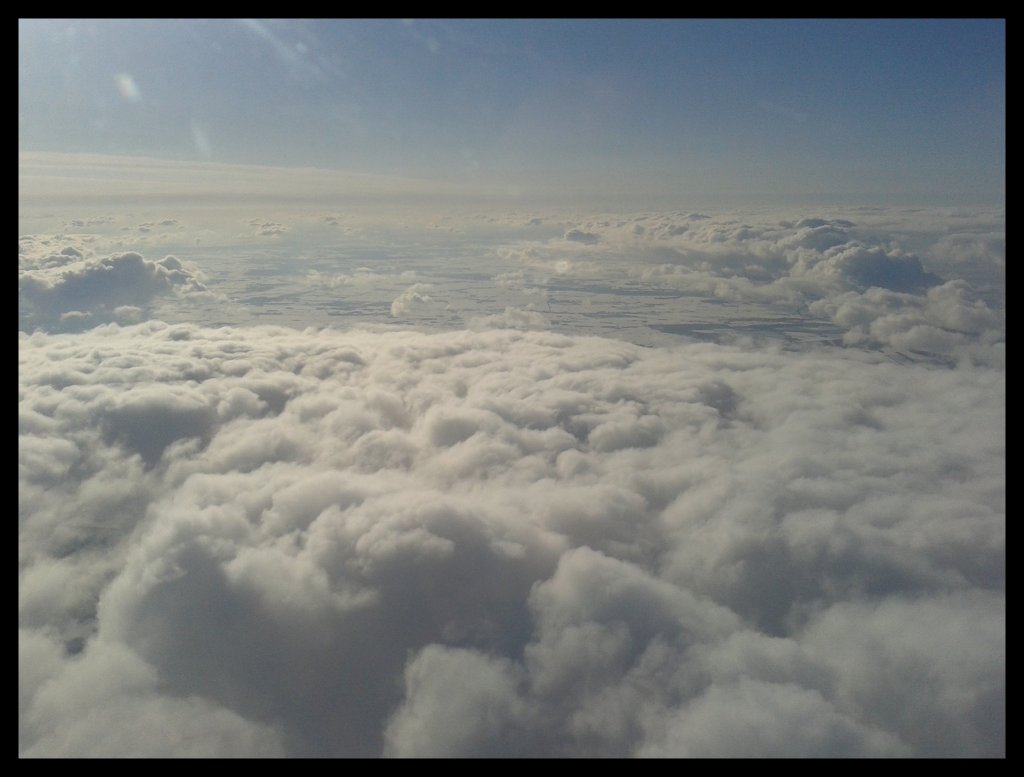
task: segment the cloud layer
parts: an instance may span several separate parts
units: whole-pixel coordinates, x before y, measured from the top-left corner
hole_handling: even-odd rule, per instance
[[[603,338],[485,328],[492,325],[542,326],[543,316],[512,309],[476,330],[435,334],[111,323],[80,334],[22,334],[19,348],[20,628],[19,748],[22,755],[565,756],[997,756],[1005,754],[1005,373],[998,365],[952,368],[893,362],[861,351],[752,349],[706,344],[651,349]],[[963,286],[936,283],[919,263],[848,243],[842,223],[792,225],[781,240],[806,241],[817,260],[787,265],[786,277],[836,289],[825,311],[858,336],[882,341],[925,326],[977,335],[998,324]],[[175,287],[180,268],[140,258],[85,261],[66,252],[25,290],[48,323],[67,312],[62,284],[99,284],[90,315]],[[398,316],[437,300],[419,283],[396,301]],[[572,249],[594,250],[612,240],[605,229],[599,243],[557,238]],[[116,275],[118,294],[91,278]],[[688,236],[711,220],[685,218]],[[865,274],[899,281],[872,289]],[[880,324],[912,309],[916,320]]]
[[[616,304],[615,296],[641,295],[652,298],[641,319],[648,327],[678,334],[703,334],[710,328],[721,339],[742,331],[758,335],[800,332],[852,346],[886,350],[906,358],[1003,364],[1005,331],[1003,310],[1005,247],[990,214],[945,214],[883,210],[886,221],[870,209],[862,209],[863,224],[839,217],[787,219],[770,214],[725,214],[715,217],[694,213],[653,213],[630,216],[593,216],[550,223],[567,230],[563,234],[539,235],[497,249],[498,256],[518,264],[519,270],[495,275],[495,283],[523,291],[547,292],[572,290],[592,295],[584,301],[595,306],[590,315],[610,315],[600,308]],[[702,318],[680,320],[679,298],[730,305],[731,320],[722,321],[705,311]],[[630,320],[632,311],[623,308],[617,323]],[[533,218],[528,226],[536,231],[545,223]],[[672,304],[659,303],[659,293]]]
[[[189,196],[170,186],[177,199],[144,199],[148,213],[103,208],[101,199],[57,219],[59,200],[25,198],[21,255],[21,329],[69,332],[112,321],[127,325],[154,317],[170,321],[246,324],[273,320],[292,326],[452,328],[507,325],[604,336],[661,346],[681,338],[723,342],[783,340],[796,347],[812,341],[883,351],[897,360],[1005,365],[1005,216],[1000,209],[820,208],[810,212],[787,210],[648,211],[622,215],[531,208],[523,199],[483,200],[469,208],[439,191],[427,202],[402,200],[401,215],[356,186],[345,196],[314,183],[327,173],[201,165],[27,155],[22,166],[26,195],[59,182],[87,182],[91,192],[115,192],[133,175],[154,182],[187,181]],[[292,186],[318,194],[315,205],[285,196]],[[159,266],[167,254],[179,258],[186,280]],[[279,183],[280,197],[271,197],[265,188]],[[137,255],[145,273],[123,257]],[[201,289],[216,288],[217,302]]]
[[[1005,754],[1005,227],[1002,212],[875,209],[601,215],[532,210],[388,209],[235,201],[247,180],[225,174],[220,195],[179,210],[155,199],[151,213],[36,209],[19,241],[19,752],[31,756],[997,756]],[[292,327],[253,326],[265,315]]]

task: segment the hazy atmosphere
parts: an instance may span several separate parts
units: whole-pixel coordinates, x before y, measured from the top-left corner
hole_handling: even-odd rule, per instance
[[[45,20],[19,21],[19,752],[24,757],[1003,757],[1005,753],[1005,23],[1000,20],[545,20]]]

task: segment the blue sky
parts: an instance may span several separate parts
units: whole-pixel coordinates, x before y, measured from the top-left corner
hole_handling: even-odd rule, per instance
[[[918,201],[922,203],[1001,202],[1005,183],[1005,23],[1001,20],[482,20],[186,21],[23,20],[19,27],[19,128],[21,150],[124,154],[250,164],[315,167],[501,186],[534,192],[801,199],[836,195],[865,202]]]

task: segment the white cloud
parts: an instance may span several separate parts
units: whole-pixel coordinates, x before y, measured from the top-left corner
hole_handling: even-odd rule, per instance
[[[916,753],[937,757],[973,756],[981,757],[1005,750],[1005,675],[1006,657],[1005,600],[1001,594],[980,591],[958,592],[921,598],[894,597],[873,606],[858,602],[837,604],[810,625],[805,638],[809,649],[826,658],[838,681],[836,703],[862,719],[896,735]]]
[[[29,220],[19,241],[22,323],[19,344],[19,750],[23,755],[762,756],[1004,755],[1005,751],[1005,247],[1001,213],[876,210],[732,213],[414,212],[402,221],[345,204],[343,217],[268,207],[95,215],[90,211]],[[216,203],[257,179],[214,165],[225,176]],[[280,172],[260,185],[328,183],[318,175]],[[283,313],[296,328],[251,326],[252,316]],[[396,330],[412,324],[459,330],[433,334]],[[348,331],[302,328],[328,320]]]
[[[423,283],[416,283],[409,287],[393,300],[391,307],[391,315],[396,318],[408,315],[434,311],[440,304],[428,293],[434,289],[433,284]]]
[[[495,277],[504,288],[527,290],[529,284],[550,293],[550,287],[609,290],[624,294],[656,295],[659,291],[739,307],[723,310],[720,326],[707,306],[701,323],[721,340],[735,335],[737,315],[749,323],[751,334],[772,333],[781,317],[800,316],[799,328],[811,333],[816,325],[820,338],[863,348],[884,348],[911,359],[968,360],[995,363],[1001,359],[1004,324],[999,310],[1004,289],[1004,244],[993,214],[963,214],[961,221],[943,213],[945,221],[931,222],[936,213],[855,212],[856,221],[836,216],[786,219],[777,214],[721,214],[715,217],[661,213],[569,219],[565,236],[530,237],[498,249],[498,256],[519,264],[520,270]],[[648,325],[662,331],[691,331],[701,326],[676,323],[695,314],[659,303],[647,316],[665,323]],[[585,246],[569,238],[570,234],[588,236]],[[974,321],[968,330],[951,322]],[[558,317],[546,316],[557,328]],[[884,314],[878,303],[886,299]],[[630,314],[624,309],[621,324]]]
[[[861,293],[850,291],[809,305],[810,313],[827,316],[848,330],[843,340],[851,345],[888,346],[902,352],[945,355],[950,357],[993,364],[1004,364],[1005,317],[1002,311],[994,310],[974,293],[966,281],[956,280],[929,289],[923,297],[874,288]]]
[[[909,293],[920,292],[939,283],[939,278],[924,271],[917,257],[904,255],[898,252],[889,252],[879,247],[868,247],[855,242],[844,242],[831,245],[823,251],[823,260],[814,262],[806,271],[812,274],[821,274],[829,278],[835,278],[847,285],[865,289],[874,287]]]
[[[172,294],[186,295],[207,292],[201,275],[194,265],[183,263],[172,255],[158,261],[152,261],[132,252],[101,258],[85,258],[78,249],[68,246],[59,253],[41,257],[22,253],[19,274],[19,306],[22,329],[41,328],[53,331],[77,330],[112,321],[129,322],[141,317],[142,307],[158,296]]]
[[[502,328],[434,334],[247,327],[215,329],[150,321],[74,334],[23,333],[19,342],[20,636],[19,749],[22,755],[478,755],[928,756],[1005,754],[1005,374],[999,365],[954,368],[893,362],[861,351],[756,349],[699,344],[653,349],[608,339]],[[936,322],[986,331],[994,324],[985,310],[941,285],[926,296]],[[435,291],[417,283],[398,299],[426,305]]]

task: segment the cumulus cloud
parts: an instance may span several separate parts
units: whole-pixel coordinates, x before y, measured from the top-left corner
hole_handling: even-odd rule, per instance
[[[786,757],[797,751],[806,757],[906,757],[913,752],[896,737],[879,729],[874,729],[840,713],[820,693],[789,683],[769,683],[740,678],[737,682],[715,686],[686,707],[669,718],[658,738],[644,746],[639,755],[643,757],[696,757],[700,758],[743,757]]]
[[[289,257],[251,232],[279,233],[283,224],[234,211],[202,221],[203,263],[227,299],[260,301],[258,310],[209,305],[211,283],[178,256],[202,214],[161,208],[145,215],[31,220],[19,240],[19,751],[26,756],[999,756],[1005,754],[1005,247],[1001,213],[870,210],[812,212],[575,214],[548,212],[425,213],[401,226],[352,209],[339,216],[272,210],[288,226]],[[251,315],[286,313],[297,328],[250,326]],[[258,266],[224,249],[232,238],[245,247]],[[129,249],[142,245],[171,256],[154,262]],[[312,321],[345,323],[347,330],[301,329]],[[432,334],[396,330],[413,324],[455,330]]]
[[[199,294],[208,291],[197,268],[172,256],[157,261],[147,260],[138,253],[130,252],[100,258],[86,257],[75,246],[66,246],[58,253],[43,255],[23,252],[20,256],[19,277],[19,322],[23,330],[37,328],[53,331],[73,331],[112,321],[129,323],[140,318],[142,309],[155,297],[174,294],[179,295]]]
[[[361,756],[1004,756],[1005,750],[1005,372],[998,364],[952,369],[933,364],[899,364],[865,351],[754,349],[699,343],[654,349],[602,338],[500,328],[433,334],[174,325],[151,321],[72,334],[21,333],[19,347],[19,751],[26,756],[136,755]],[[935,324],[986,332],[991,314],[947,284],[926,292]],[[394,302],[399,306],[431,303],[434,290],[416,283]],[[852,303],[907,292],[846,289]],[[52,272],[63,272],[80,258],[56,252]],[[836,312],[862,328],[877,313]]]
[[[867,247],[854,242],[833,243],[830,239],[826,245],[821,261],[813,263],[805,272],[820,273],[828,277],[835,277],[846,284],[865,289],[874,287],[909,293],[922,291],[941,282],[938,277],[924,271],[919,260],[915,257],[892,253],[878,247]]]
[[[851,345],[887,346],[902,352],[945,356],[989,363],[1003,363],[1005,358],[1005,317],[1002,311],[992,309],[961,279],[931,288],[923,297],[872,288],[863,293],[849,292],[812,303],[809,308],[812,313],[826,315],[847,330],[843,341]]]
[[[735,336],[737,312],[751,324],[742,328],[754,335],[772,335],[785,317],[800,317],[799,329],[809,336],[816,324],[818,338],[854,347],[884,349],[910,359],[999,361],[1004,327],[1000,312],[1004,290],[1005,247],[997,214],[946,214],[864,210],[847,219],[837,215],[785,218],[780,214],[725,213],[717,215],[670,213],[594,216],[572,220],[563,236],[532,237],[499,249],[500,257],[519,264],[520,271],[500,274],[495,280],[507,288],[567,289],[567,281],[582,290],[653,296],[660,292],[734,306],[716,328],[714,315],[705,314],[704,329],[679,319],[679,312],[668,306],[649,316],[676,317],[650,326],[664,332],[715,333],[719,341]],[[985,328],[961,329],[938,320],[986,320]]]
[[[60,664],[59,649],[36,631],[19,632],[19,666],[20,692],[33,701],[19,719],[19,740],[22,757],[273,757],[285,754],[278,734],[272,727],[249,722],[235,713],[196,696],[176,697],[162,692],[154,669],[118,644],[98,644],[78,661],[70,662],[46,676],[46,684],[40,684],[39,667],[46,660]]]
[[[394,299],[391,305],[391,315],[396,318],[405,316],[432,312],[442,304],[429,293],[435,288],[433,284],[425,283],[415,283]]]
[[[600,242],[600,236],[592,232],[588,232],[578,229],[571,229],[566,232],[564,236],[564,240],[590,245]]]

